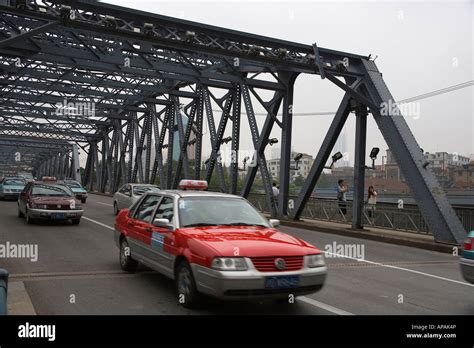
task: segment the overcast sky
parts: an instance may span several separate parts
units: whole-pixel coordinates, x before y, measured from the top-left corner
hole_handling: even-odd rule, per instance
[[[376,63],[395,99],[399,100],[473,80],[473,55],[474,8],[473,1],[376,1],[236,1],[192,1],[112,0],[107,2],[118,5],[156,13],[308,44],[316,42],[318,46],[367,55],[378,56]],[[422,149],[429,152],[440,151],[454,152],[468,156],[474,153],[474,131],[473,112],[474,86],[420,101],[420,117],[405,117]],[[316,112],[336,110],[343,93],[328,80],[322,80],[316,75],[298,76],[295,92],[294,112]],[[315,155],[331,121],[331,116],[295,116],[293,135],[293,144],[296,151]],[[387,147],[373,120],[369,119],[367,147],[379,146],[384,152]],[[355,126],[353,116],[345,127],[347,150],[352,162]],[[252,149],[248,128],[243,128],[241,148]],[[259,125],[263,123],[263,117],[259,117]],[[278,137],[276,130],[271,136]]]

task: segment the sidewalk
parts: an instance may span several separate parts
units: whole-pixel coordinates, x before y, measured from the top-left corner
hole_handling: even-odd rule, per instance
[[[453,253],[453,249],[456,245],[447,244],[435,242],[433,235],[384,229],[372,227],[366,227],[362,230],[354,230],[347,224],[317,220],[304,219],[299,221],[287,220],[281,220],[281,224],[284,226],[299,228],[315,231],[339,235],[351,237],[371,240],[394,244],[414,247],[422,249],[430,250],[447,253]]]

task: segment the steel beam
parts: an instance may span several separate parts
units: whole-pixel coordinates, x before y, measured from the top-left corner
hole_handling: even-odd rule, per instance
[[[356,109],[356,135],[355,139],[354,180],[352,214],[352,229],[363,229],[363,224],[364,195],[365,187],[365,170],[366,166],[365,162],[366,152],[367,114],[367,107],[363,105],[359,105]]]

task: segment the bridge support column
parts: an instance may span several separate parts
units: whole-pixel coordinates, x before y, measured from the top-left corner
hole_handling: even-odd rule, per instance
[[[355,151],[354,179],[352,215],[353,215],[352,222],[352,229],[361,229],[363,226],[364,193],[365,185],[365,171],[366,143],[367,121],[367,108],[364,106],[359,106],[356,110],[356,128]]]
[[[279,74],[284,80],[287,86],[284,96],[282,115],[281,140],[280,168],[279,181],[280,188],[279,189],[278,204],[277,208],[279,217],[283,218],[287,216],[289,189],[291,173],[290,172],[292,158],[291,153],[292,126],[293,116],[292,110],[293,110],[294,85],[297,75],[297,74]]]
[[[79,159],[79,154],[78,147],[75,143],[72,147],[72,170],[73,174],[72,178],[77,181],[80,182],[81,182],[80,164]]]

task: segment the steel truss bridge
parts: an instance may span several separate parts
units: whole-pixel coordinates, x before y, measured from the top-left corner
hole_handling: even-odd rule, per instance
[[[210,180],[215,170],[221,191],[248,196],[258,171],[264,184],[267,204],[273,216],[296,219],[300,217],[346,121],[352,112],[356,116],[356,133],[353,228],[362,228],[367,117],[372,116],[400,166],[427,223],[437,241],[458,244],[465,238],[465,232],[424,158],[421,150],[403,117],[394,110],[382,115],[381,105],[392,103],[393,98],[374,62],[368,57],[340,51],[250,34],[92,1],[46,0],[0,0],[0,149],[2,166],[19,164],[13,160],[16,152],[22,153],[22,165],[30,167],[38,175],[74,176],[91,190],[114,192],[124,182],[158,182],[162,188],[175,188],[182,177]],[[288,208],[291,157],[293,89],[296,78],[302,74],[315,74],[341,88],[345,93],[293,209]],[[272,198],[271,180],[264,153],[271,131],[276,126],[281,132],[280,194],[277,202]],[[240,134],[244,129],[251,133],[257,165],[248,168],[242,190],[237,191]],[[230,167],[230,179],[226,180],[219,156],[220,146],[229,141],[235,157]],[[204,135],[210,139],[212,152],[206,166],[202,168],[202,147]],[[258,128],[254,109],[256,104],[267,112],[263,127]],[[78,150],[87,154],[86,170],[80,178]],[[179,159],[173,161],[174,138],[179,139]],[[231,137],[224,138],[226,128],[230,128]],[[202,134],[206,124],[210,132]]]

